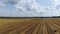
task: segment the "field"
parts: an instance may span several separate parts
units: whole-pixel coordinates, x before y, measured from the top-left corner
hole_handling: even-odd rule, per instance
[[[8,19],[0,18],[0,34],[60,34],[60,18],[25,18],[13,19]]]

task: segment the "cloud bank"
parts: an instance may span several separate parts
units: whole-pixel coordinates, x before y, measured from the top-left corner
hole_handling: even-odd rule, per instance
[[[1,11],[3,12],[0,12],[1,13],[0,16],[4,16],[15,17],[49,17],[56,16],[60,16],[60,11],[56,9],[58,7],[54,6],[58,4],[57,2],[59,1],[55,0],[51,1],[54,2],[51,4],[54,4],[50,7],[45,7],[40,4],[35,1],[37,0],[8,0],[3,3],[3,4],[7,5],[11,5],[15,7],[15,9],[13,10],[4,9],[0,10]],[[6,3],[5,4],[5,2],[6,2]],[[1,3],[1,5],[2,5],[2,4]],[[0,9],[1,9],[1,8],[0,7]],[[4,10],[6,11],[3,11]],[[5,13],[6,12],[8,13]]]
[[[15,5],[16,8],[22,11],[22,12],[25,12],[26,14],[23,15],[29,15],[29,16],[31,15],[31,16],[39,16],[39,17],[52,17],[52,16],[60,16],[60,14],[59,14],[60,12],[56,8],[55,6],[53,0],[52,3],[53,5],[51,7],[48,8],[48,7],[45,8],[45,7],[44,7],[36,2],[36,0],[21,0]],[[48,9],[46,10],[46,9]],[[28,13],[28,14],[27,13]]]

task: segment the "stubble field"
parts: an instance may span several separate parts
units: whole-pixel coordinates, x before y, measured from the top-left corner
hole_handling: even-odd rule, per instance
[[[6,19],[0,18],[0,34],[60,34],[60,18],[25,18],[13,19]]]

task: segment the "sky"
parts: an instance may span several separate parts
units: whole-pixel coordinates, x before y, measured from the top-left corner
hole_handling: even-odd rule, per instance
[[[0,17],[47,17],[60,16],[60,0],[0,0]]]
[[[52,5],[52,1],[50,0],[36,0],[38,3],[42,5],[48,7],[46,6],[51,6]]]

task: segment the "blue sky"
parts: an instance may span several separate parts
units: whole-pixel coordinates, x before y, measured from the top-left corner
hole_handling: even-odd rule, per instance
[[[6,17],[22,17],[23,16],[23,17],[35,17],[35,16],[39,16],[40,17],[41,16],[42,17],[42,16],[60,16],[60,11],[55,8],[60,7],[60,6],[57,6],[58,5],[60,4],[58,2],[59,0],[35,0],[35,1],[31,0],[28,1],[27,0],[21,0],[20,2],[19,0],[17,1],[17,0],[9,0],[9,1],[8,0],[0,0],[0,12],[1,13],[0,16],[6,16]],[[15,1],[15,4],[12,3]],[[31,4],[31,2],[35,2]],[[12,2],[9,2],[9,1],[12,1]],[[45,10],[47,8],[48,10]],[[27,5],[27,7],[25,7]],[[21,3],[18,3],[21,2]],[[48,15],[45,15],[48,14]],[[37,4],[37,3],[39,3]],[[27,8],[29,8],[27,9]],[[39,12],[41,12],[39,13]],[[19,2],[18,1],[19,1]],[[54,4],[55,3],[55,4]],[[56,5],[56,6],[55,5]],[[56,6],[57,6],[57,7]],[[29,10],[28,10],[29,9]],[[52,12],[53,11],[53,12]]]

